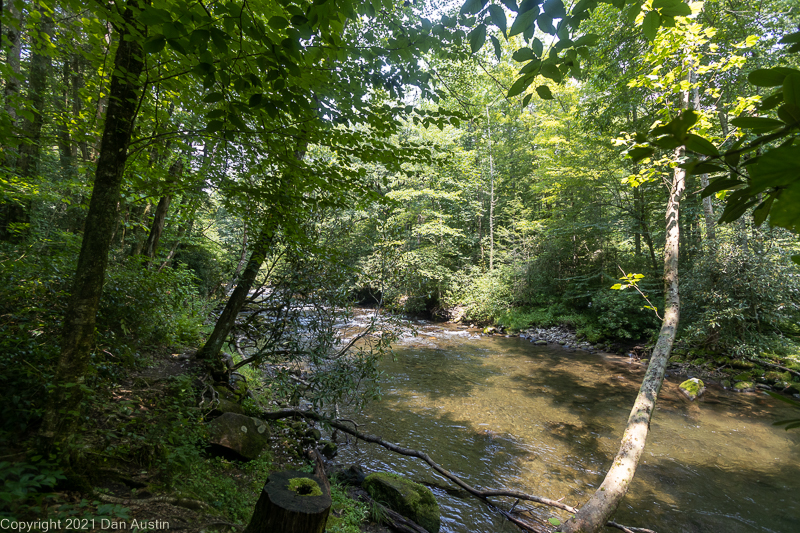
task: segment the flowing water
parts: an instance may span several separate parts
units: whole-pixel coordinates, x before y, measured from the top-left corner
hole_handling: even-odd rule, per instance
[[[458,328],[428,324],[421,327],[419,336],[405,339],[396,348],[396,360],[382,362],[384,397],[360,414],[350,414],[366,432],[382,436],[385,440],[424,451],[444,467],[476,487],[514,489],[580,506],[597,487],[617,450],[627,417],[645,369],[625,358],[534,345],[521,338],[480,337]],[[622,524],[653,529],[658,532],[800,532],[800,431],[771,426],[776,419],[798,417],[791,407],[760,393],[740,394],[709,386],[704,397],[693,404],[683,399],[677,391],[680,378],[668,378],[661,392],[642,460],[630,490],[614,518]],[[439,488],[433,488],[442,510],[442,533],[515,532],[519,530],[476,499]],[[443,487],[449,484],[420,461],[397,455],[379,446],[362,443],[340,447],[339,462],[361,464],[369,471],[391,471]],[[533,511],[537,519],[566,518],[565,513],[540,507]]]

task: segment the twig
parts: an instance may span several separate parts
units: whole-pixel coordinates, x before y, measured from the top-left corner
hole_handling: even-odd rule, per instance
[[[169,496],[161,496],[143,499],[132,499],[120,498],[100,493],[96,495],[98,500],[110,503],[125,505],[139,505],[153,503],[165,503],[196,510],[207,510],[211,508],[205,503],[201,501],[187,498],[181,498]]]

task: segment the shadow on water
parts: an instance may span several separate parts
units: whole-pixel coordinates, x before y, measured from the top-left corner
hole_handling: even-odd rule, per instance
[[[531,345],[519,339],[473,339],[451,335],[421,339],[428,344],[399,348],[397,360],[383,363],[385,398],[357,416],[363,430],[408,447],[424,450],[436,461],[474,485],[486,488],[506,487],[565,501],[577,506],[592,494],[613,459],[644,369],[624,360]],[[800,503],[793,496],[800,492],[799,434],[771,426],[773,420],[793,414],[768,397],[751,394],[738,395],[711,386],[703,400],[690,404],[677,393],[677,379],[664,383],[643,458],[631,489],[616,515],[621,522],[665,532],[785,532],[798,530]],[[443,533],[518,531],[474,499],[462,500],[444,491],[435,490],[443,511]],[[339,459],[346,462],[362,462],[368,469],[401,472],[423,482],[446,483],[421,462],[362,444],[358,453],[353,446],[343,446]],[[542,519],[553,515],[547,508],[536,512]]]

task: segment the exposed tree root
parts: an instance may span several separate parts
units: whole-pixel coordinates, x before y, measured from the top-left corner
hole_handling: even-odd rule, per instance
[[[578,510],[559,501],[511,490],[499,489],[480,490],[470,485],[435,462],[426,453],[416,450],[402,447],[385,441],[381,438],[376,436],[362,433],[339,420],[328,419],[315,412],[291,409],[265,413],[261,417],[272,420],[294,417],[306,418],[325,423],[341,431],[364,441],[377,444],[398,454],[421,459],[442,476],[463,489],[496,509],[509,520],[525,530],[540,533],[542,530],[513,516],[510,512],[497,507],[494,503],[487,499],[491,497],[509,497],[553,507],[574,514]],[[623,526],[610,521],[605,525],[626,531],[636,533],[655,533],[650,530]],[[357,427],[355,423],[348,421],[353,425]]]

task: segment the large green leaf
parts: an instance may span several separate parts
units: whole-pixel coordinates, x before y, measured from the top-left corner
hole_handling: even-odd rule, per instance
[[[759,188],[785,187],[799,180],[800,176],[800,146],[784,146],[764,152],[756,164],[749,168],[752,186]]]
[[[784,125],[782,121],[775,119],[764,117],[739,117],[730,121],[730,124],[738,127],[765,130],[776,129],[781,127]]]
[[[166,42],[166,38],[162,35],[158,34],[150,37],[146,39],[142,46],[144,51],[149,54],[157,53],[164,49]]]
[[[495,52],[495,55],[498,61],[500,61],[502,54],[502,46],[500,42],[496,37],[492,35],[490,38],[493,44]]]
[[[690,6],[679,1],[676,5],[664,8],[660,10],[660,11],[663,16],[673,18],[673,17],[682,16],[684,17],[692,14],[692,10]]]
[[[468,35],[468,39],[470,43],[471,52],[475,53],[480,50],[483,46],[485,42],[487,33],[485,24],[481,24],[473,29]]]
[[[800,74],[800,71],[785,67],[775,67],[767,69],[757,69],[751,72],[748,76],[748,81],[754,85],[765,87],[774,87],[782,85],[787,75],[794,73]]]
[[[541,68],[541,75],[554,81],[558,83],[562,81],[563,77],[560,71],[557,66],[551,63],[544,63]]]
[[[660,14],[656,11],[650,11],[644,18],[642,26],[645,36],[648,40],[653,41],[657,34],[658,30],[661,25],[661,18]]]
[[[555,98],[547,85],[542,85],[535,88],[537,93],[542,99],[547,100],[551,100]]]
[[[528,47],[524,47],[515,51],[512,57],[515,61],[520,62],[528,61],[536,58],[536,56],[532,50]]]
[[[708,156],[718,156],[719,152],[715,146],[708,140],[700,136],[693,134],[687,134],[685,141],[686,148],[692,151]]]
[[[530,26],[533,25],[538,15],[538,6],[534,6],[533,8],[527,11],[519,13],[512,24],[509,33],[509,37],[512,37],[521,33]]]
[[[789,73],[785,78],[783,82],[783,98],[786,103],[800,106],[800,73]]]
[[[704,188],[701,194],[702,199],[724,190],[729,190],[740,187],[747,184],[744,182],[736,179],[726,178],[718,178],[710,182],[708,186]]]
[[[488,11],[491,21],[494,25],[500,29],[504,36],[508,35],[507,34],[507,20],[505,12],[501,7],[495,4],[489,5]]]
[[[466,0],[461,9],[460,14],[465,16],[475,14],[481,11],[487,2],[489,0]]]
[[[528,88],[531,84],[535,76],[527,75],[516,80],[507,93],[507,97],[510,98],[520,94]]]

